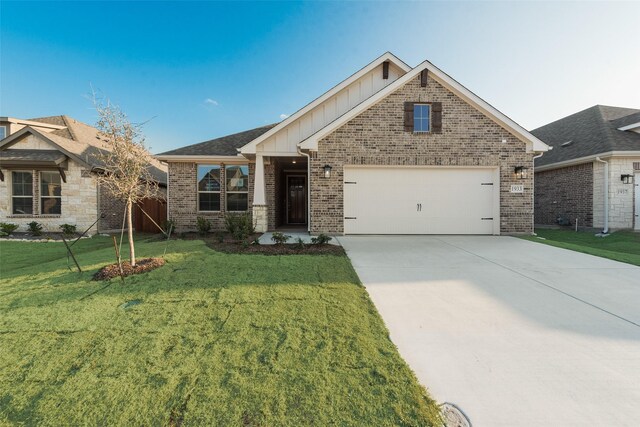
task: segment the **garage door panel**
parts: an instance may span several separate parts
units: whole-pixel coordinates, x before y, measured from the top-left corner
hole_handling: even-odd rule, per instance
[[[344,171],[344,194],[345,234],[493,234],[494,230],[495,207],[494,192],[497,187],[495,169],[465,168],[365,167],[346,167]]]

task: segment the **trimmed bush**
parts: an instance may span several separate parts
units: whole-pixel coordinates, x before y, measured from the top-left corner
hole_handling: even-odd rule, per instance
[[[76,233],[77,229],[76,225],[66,224],[66,223],[59,226],[62,231],[64,235],[72,235]]]
[[[31,221],[33,222],[28,223],[28,229],[30,233],[34,236],[38,236],[42,235],[43,225],[35,221]]]
[[[197,229],[199,234],[201,235],[205,235],[210,231],[212,227],[211,223],[208,219],[201,217],[197,217]]]
[[[274,243],[278,245],[282,245],[286,243],[291,237],[290,235],[285,235],[282,233],[278,232],[274,232],[272,235],[271,239]]]
[[[7,235],[13,234],[12,233],[16,230],[17,230],[19,226],[17,224],[0,222],[0,231],[1,231]]]
[[[234,239],[238,241],[247,239],[250,236],[255,233],[255,228],[253,224],[251,214],[247,212],[248,213],[229,213],[225,215],[225,225],[226,231],[232,235]]]
[[[311,240],[312,244],[321,245],[326,244],[332,240],[332,237],[329,236],[325,234],[320,234],[316,237],[313,237]]]

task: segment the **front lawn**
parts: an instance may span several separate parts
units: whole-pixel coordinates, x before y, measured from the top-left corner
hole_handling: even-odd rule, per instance
[[[525,239],[567,249],[573,250],[610,259],[640,266],[640,233],[625,231],[615,232],[606,237],[596,237],[594,232],[577,232],[570,230],[548,229],[536,229],[537,236],[524,236]]]
[[[422,388],[389,339],[386,329],[345,255],[300,255],[274,256],[225,254],[213,251],[201,241],[170,241],[164,266],[148,273],[104,282],[90,280],[98,268],[114,260],[110,239],[98,237],[79,242],[74,248],[85,273],[69,272],[63,244],[0,241],[0,423],[34,425],[214,425],[218,426],[435,425],[439,419],[437,406]],[[166,243],[149,239],[136,245],[139,257],[162,256]]]

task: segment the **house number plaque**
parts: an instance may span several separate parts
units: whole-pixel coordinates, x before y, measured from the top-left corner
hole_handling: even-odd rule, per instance
[[[523,193],[524,191],[524,185],[522,184],[514,184],[516,185],[511,185],[510,192],[513,193]]]

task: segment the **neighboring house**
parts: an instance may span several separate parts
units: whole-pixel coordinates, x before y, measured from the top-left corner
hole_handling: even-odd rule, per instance
[[[208,218],[220,229],[226,212],[251,212],[258,231],[294,226],[305,227],[313,233],[352,234],[474,234],[529,233],[533,232],[533,186],[532,171],[534,156],[547,150],[547,146],[520,126],[427,61],[413,68],[387,52],[280,123],[251,130],[162,153],[156,158],[168,163],[168,216],[176,222],[178,230],[194,230],[198,216]]]
[[[554,148],[535,161],[535,223],[543,225],[562,224],[575,226],[577,220],[579,226],[609,229],[640,229],[640,109],[635,109],[597,105],[533,130],[532,134]]]
[[[97,129],[66,116],[53,116],[26,120],[0,116],[0,179],[0,222],[16,223],[20,226],[19,231],[25,231],[28,223],[35,221],[41,223],[46,231],[59,232],[59,226],[65,223],[75,225],[79,233],[92,226],[91,233],[121,229],[125,204],[117,200],[96,181],[96,174],[105,171],[97,154],[108,148],[100,138]],[[162,188],[166,188],[166,167],[156,160],[149,170]],[[95,224],[102,213],[104,218]],[[138,218],[137,224],[141,223],[142,218]]]

